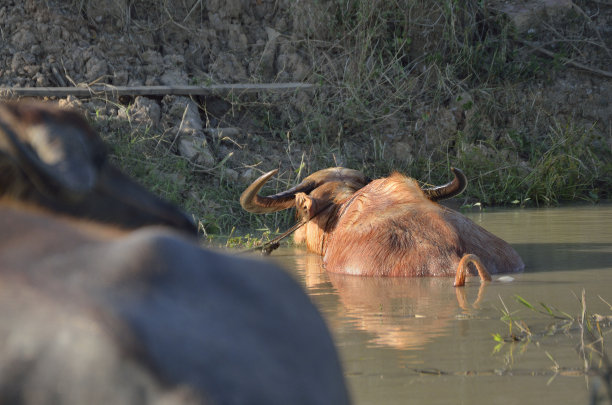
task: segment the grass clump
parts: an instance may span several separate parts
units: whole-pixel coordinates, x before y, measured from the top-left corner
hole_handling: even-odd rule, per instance
[[[471,196],[484,204],[492,205],[527,204],[532,203],[536,205],[554,205],[560,202],[582,200],[592,202],[609,198],[612,184],[609,161],[612,154],[599,150],[601,139],[590,130],[573,126],[558,124],[550,128],[543,138],[535,142],[526,137],[516,134],[507,134],[506,139],[495,144],[483,142],[479,144],[467,143],[460,147],[457,157],[456,164],[472,176]],[[500,167],[500,162],[506,163]]]
[[[547,83],[562,66],[553,60],[526,51],[521,38],[507,18],[487,8],[483,2],[436,2],[415,0],[380,2],[354,0],[312,5],[300,11],[313,15],[304,21],[314,22],[314,28],[308,32],[307,48],[315,59],[313,77],[321,86],[311,106],[288,122],[294,132],[303,132],[307,141],[319,146],[317,156],[306,158],[316,169],[340,162],[365,171],[373,177],[386,175],[393,170],[399,170],[427,183],[439,183],[447,180],[449,166],[463,167],[473,183],[467,190],[468,199],[496,205],[530,202],[537,205],[553,205],[566,200],[596,200],[609,198],[610,183],[610,151],[600,124],[547,114],[530,95],[529,82]]]

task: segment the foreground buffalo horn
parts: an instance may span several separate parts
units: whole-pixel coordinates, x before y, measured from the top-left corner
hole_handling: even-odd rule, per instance
[[[128,178],[108,162],[105,144],[79,113],[61,109],[54,105],[32,102],[13,102],[0,104],[0,196],[17,201],[26,202],[56,212],[131,228],[156,224],[169,226],[194,234],[198,232],[192,220],[175,207],[152,194]]]
[[[423,191],[428,198],[433,201],[438,201],[451,198],[462,193],[467,186],[467,179],[463,172],[459,169],[455,168],[450,168],[454,175],[454,179],[450,182],[444,185],[431,188],[424,188]]]
[[[279,169],[276,169],[266,173],[254,181],[242,194],[240,198],[241,205],[246,211],[254,213],[269,213],[291,208],[295,206],[295,194],[302,193],[308,194],[315,189],[327,183],[334,182],[349,184],[357,190],[367,184],[371,180],[362,173],[356,170],[339,167],[335,167],[318,171],[307,177],[299,184],[292,188],[280,193],[266,197],[258,195],[259,191],[269,179],[277,173]]]

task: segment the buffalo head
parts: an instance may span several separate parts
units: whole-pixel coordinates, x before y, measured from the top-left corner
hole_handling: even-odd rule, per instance
[[[172,205],[162,200],[135,183],[109,163],[105,145],[80,114],[59,108],[53,104],[30,102],[11,102],[0,104],[0,196],[5,199],[26,203],[59,213],[113,224],[128,228],[157,224],[166,225],[195,234],[197,230],[192,220]]]

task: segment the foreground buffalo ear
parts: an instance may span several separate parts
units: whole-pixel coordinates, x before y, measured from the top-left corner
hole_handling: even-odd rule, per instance
[[[10,159],[12,164],[18,167],[39,192],[53,198],[59,198],[71,200],[78,199],[85,194],[91,192],[97,182],[100,169],[105,160],[105,145],[78,113],[62,110],[40,103],[9,103],[0,106],[0,147],[5,159]]]

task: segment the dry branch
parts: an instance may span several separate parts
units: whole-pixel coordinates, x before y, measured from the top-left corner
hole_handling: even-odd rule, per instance
[[[565,64],[573,67],[579,69],[601,76],[609,78],[612,78],[612,72],[591,67],[575,61],[571,59],[563,57],[558,58]],[[558,57],[555,53],[548,50],[542,47],[527,41],[520,41],[534,50],[552,58]]]
[[[309,89],[314,86],[307,83],[294,83],[232,84],[223,84],[203,86],[121,86],[99,85],[84,87],[0,87],[0,96],[5,97],[15,96],[36,97],[65,97],[70,95],[78,97],[111,97],[115,98],[121,96],[163,96],[167,95],[202,96],[226,96],[230,94],[243,94],[265,92],[288,92]]]

